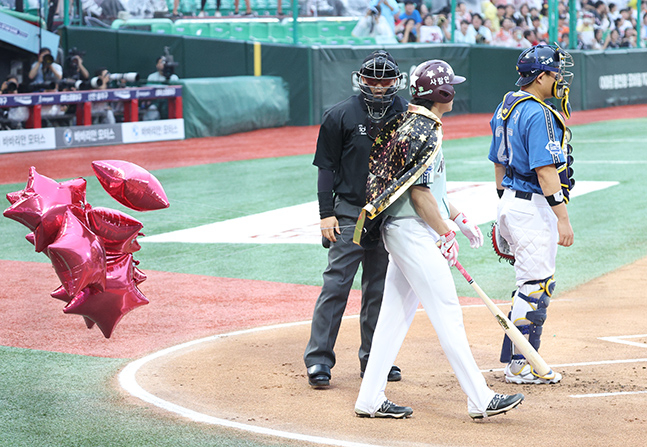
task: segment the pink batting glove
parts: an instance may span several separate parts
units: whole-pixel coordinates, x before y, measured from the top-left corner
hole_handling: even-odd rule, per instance
[[[458,255],[459,247],[458,243],[455,238],[455,232],[451,230],[450,231],[440,236],[440,249],[442,254],[447,260],[450,266],[450,267],[456,264]]]

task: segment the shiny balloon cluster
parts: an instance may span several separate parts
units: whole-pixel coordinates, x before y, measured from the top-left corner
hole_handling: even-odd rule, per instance
[[[42,252],[49,258],[62,285],[50,295],[67,303],[63,313],[83,315],[88,328],[97,325],[106,338],[110,338],[116,325],[126,313],[149,302],[137,286],[147,278],[137,267],[138,261],[133,259],[133,253],[141,248],[136,239],[141,233],[142,223],[125,213],[109,208],[93,208],[86,200],[86,179],[78,178],[60,183],[39,173],[31,166],[26,189],[6,194],[11,206],[4,211],[3,215],[24,225],[31,231],[25,238],[35,246],[36,252]],[[152,174],[136,164],[118,160],[104,160],[92,162],[93,170],[100,183],[109,195],[125,206],[138,211],[147,211],[166,208],[169,204],[161,184]]]

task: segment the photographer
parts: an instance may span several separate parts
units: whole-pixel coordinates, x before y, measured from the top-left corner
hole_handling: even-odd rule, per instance
[[[0,108],[0,129],[5,130],[16,129],[20,129],[24,126],[21,124],[29,118],[29,108],[22,106],[18,107],[4,108]],[[3,83],[0,89],[2,94],[14,94],[18,93],[19,83],[18,78],[13,75],[9,75]]]
[[[168,47],[165,47],[165,55],[157,58],[156,63],[157,71],[149,75],[146,82],[150,85],[157,83],[162,83],[167,84],[171,81],[178,81],[179,77],[174,72],[175,68],[178,64],[174,62],[173,57],[168,51]],[[146,110],[143,116],[142,120],[147,121],[163,119],[168,118],[168,103],[165,99],[160,101],[156,100],[151,102],[146,101],[141,103],[141,107]]]
[[[64,72],[64,77],[69,80],[89,80],[89,72],[83,64],[82,56],[84,56],[85,52],[77,49],[75,46],[68,51],[68,56],[66,60],[66,64]]]
[[[159,56],[156,61],[156,67],[157,71],[149,75],[147,79],[148,83],[155,82],[159,82],[176,81],[180,79],[174,72],[175,63],[169,60],[168,56]]]
[[[116,121],[112,107],[109,102],[92,102],[92,115],[94,124],[115,124]],[[110,82],[111,82],[110,73],[104,66],[95,71],[95,76],[100,79],[102,82],[98,89],[103,90],[107,89]]]
[[[39,52],[38,59],[31,67],[28,75],[30,82],[34,83],[57,82],[61,80],[63,76],[63,71],[61,66],[53,61],[54,59],[49,48],[42,48]]]

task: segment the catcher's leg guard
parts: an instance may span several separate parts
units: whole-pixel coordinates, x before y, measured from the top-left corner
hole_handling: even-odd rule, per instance
[[[547,307],[549,306],[551,297],[555,287],[554,277],[552,276],[543,280],[535,281],[530,281],[524,284],[514,293],[512,308],[508,317],[527,338],[533,347],[538,351],[540,344],[540,340],[543,328],[547,315]],[[523,355],[514,352],[514,347],[509,338],[505,335],[500,360],[501,362],[507,363],[513,360],[524,359]]]

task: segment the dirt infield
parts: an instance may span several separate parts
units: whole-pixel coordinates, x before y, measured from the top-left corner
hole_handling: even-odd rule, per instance
[[[387,394],[393,401],[414,407],[414,417],[404,421],[367,420],[354,417],[353,409],[360,383],[356,351],[359,328],[357,319],[345,320],[337,343],[338,363],[333,370],[332,388],[316,391],[308,386],[301,356],[309,333],[309,324],[218,339],[148,362],[136,377],[146,390],[163,399],[207,415],[251,425],[341,440],[393,446],[439,445],[493,447],[525,439],[533,444],[547,446],[594,446],[617,447],[642,444],[647,431],[646,394],[618,394],[581,397],[590,394],[647,392],[647,302],[636,299],[647,286],[647,277],[636,273],[647,269],[647,258],[639,262],[597,279],[553,301],[542,339],[542,356],[565,376],[561,384],[550,386],[524,386],[504,384],[501,371],[485,372],[486,381],[496,391],[506,393],[523,392],[527,399],[517,411],[480,422],[472,422],[467,414],[466,400],[441,349],[431,325],[423,311],[417,314],[397,360],[405,375],[401,382],[387,385]],[[466,328],[476,360],[481,367],[497,369],[502,367],[497,362],[502,332],[485,307],[464,308]],[[600,338],[641,335],[627,340],[637,343],[634,347]]]

